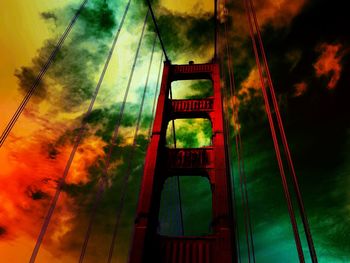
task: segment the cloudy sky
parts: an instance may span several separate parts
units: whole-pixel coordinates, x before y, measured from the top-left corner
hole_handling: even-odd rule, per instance
[[[279,104],[311,226],[319,262],[348,262],[350,258],[350,123],[349,115],[350,35],[344,1],[308,0],[256,0],[256,7]],[[99,179],[102,174],[115,124],[121,122],[117,140],[112,152],[107,186],[98,209],[87,251],[85,262],[106,262],[116,213],[124,184],[125,175],[130,174],[114,255],[114,262],[126,262],[142,171],[161,56],[159,44],[157,40],[135,150],[131,147],[155,37],[151,20],[147,20],[145,31],[122,118],[120,112],[147,9],[141,0],[132,0],[111,60],[91,115],[86,120],[87,128],[74,160],[36,262],[77,262],[80,253]],[[62,175],[77,133],[87,109],[127,3],[127,0],[90,0],[10,135],[0,150],[0,251],[3,262],[25,262],[29,259],[58,180]],[[220,21],[228,23],[230,44],[238,89],[236,102],[239,110],[239,125],[242,136],[257,262],[297,262],[297,256],[268,125],[266,118],[242,0],[227,3],[228,17],[220,16]],[[2,132],[80,4],[79,0],[33,0],[29,2],[18,0],[1,0],[0,5],[0,130]],[[166,49],[173,64],[182,64],[192,60],[198,63],[209,62],[213,55],[213,1],[160,0],[153,3]],[[206,233],[210,224],[210,190],[207,181],[189,177],[181,180],[182,199],[186,234]],[[176,134],[178,147],[198,147],[210,144],[211,130],[207,120],[176,121]],[[174,98],[192,98],[210,95],[210,83],[185,81],[173,84]],[[161,206],[160,232],[171,233],[175,230],[161,220],[176,215],[176,205],[171,198],[171,187],[164,187],[168,201]],[[243,263],[246,256],[241,210],[238,206],[238,215]],[[240,197],[236,171],[237,157],[232,153],[232,159],[238,201]]]

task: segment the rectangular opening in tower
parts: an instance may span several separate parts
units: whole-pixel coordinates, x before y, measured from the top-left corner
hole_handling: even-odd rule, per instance
[[[183,175],[175,175],[166,179],[165,183],[164,183],[161,197],[159,217],[159,226],[158,230],[160,235],[165,236],[204,236],[212,234],[212,229],[211,225],[212,217],[212,196],[209,179],[205,177],[205,174],[199,175],[181,174]]]

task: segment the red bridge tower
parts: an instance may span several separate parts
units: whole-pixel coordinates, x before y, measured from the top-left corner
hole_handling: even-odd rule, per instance
[[[129,258],[129,263],[161,263],[165,262],[174,263],[228,263],[237,262],[237,256],[234,235],[232,208],[231,188],[228,165],[224,128],[219,66],[217,63],[180,65],[172,65],[165,61],[161,86],[150,144],[147,151],[141,189],[135,222],[134,235]],[[176,175],[185,175],[190,173],[202,176],[206,176],[211,184],[212,194],[212,221],[213,233],[205,236],[188,236],[172,237],[162,236],[157,233],[160,200],[163,184],[167,178]],[[212,146],[193,149],[170,149],[165,146],[166,138],[166,131],[169,121],[180,118],[199,118],[209,118],[212,125]],[[193,100],[172,100],[168,98],[172,80],[207,79],[212,80],[213,92],[213,97]]]

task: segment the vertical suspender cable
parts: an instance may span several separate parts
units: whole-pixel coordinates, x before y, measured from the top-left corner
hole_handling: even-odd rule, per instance
[[[162,53],[159,66],[157,80],[155,93],[153,101],[152,112],[151,116],[154,117],[154,111],[156,103],[156,99],[158,94],[160,79],[160,75],[162,67],[163,61],[163,53]],[[152,119],[148,128],[148,146],[149,144],[151,135],[153,126],[154,119]],[[135,229],[134,227],[132,236],[134,236],[134,233]],[[130,256],[130,252],[131,246],[130,247],[128,255]],[[143,166],[142,171],[144,168],[144,163]],[[126,261],[129,262],[129,261],[130,260]]]
[[[168,57],[165,49],[164,44],[161,37],[160,31],[157,24],[154,13],[152,7],[152,6],[149,0],[147,0],[147,3],[149,7],[154,25],[163,51],[164,57],[165,55],[165,59],[168,63],[170,61]],[[178,197],[179,202],[180,220],[181,230],[182,236],[184,233],[184,228],[183,219],[182,208],[181,193],[180,184],[180,180],[179,176],[176,176],[177,181]],[[174,120],[172,120],[172,130],[173,134],[174,148],[176,148],[176,140],[175,127]],[[171,86],[170,89],[170,97],[172,100],[172,95]]]
[[[163,62],[163,54],[162,52],[161,57],[158,72],[157,78],[156,89],[154,95],[152,110],[151,115],[151,119],[152,117],[150,124],[148,132],[148,140],[150,140],[153,124],[154,120],[154,116],[156,101],[158,93],[158,88],[160,80],[161,71]]]
[[[108,176],[108,172],[110,161],[110,157],[114,143],[115,140],[117,136],[117,134],[113,134],[112,140],[109,150],[108,154],[105,161],[105,168],[99,181],[98,189],[95,198],[94,203],[92,208],[89,222],[87,230],[85,235],[83,244],[79,260],[79,263],[83,262],[85,256],[88,243],[91,233],[93,224],[95,217],[97,208],[99,204],[106,185]],[[119,27],[115,38],[112,45],[112,49],[114,49],[122,27],[124,23],[127,14],[130,6],[131,0],[129,0],[125,8]]]
[[[247,249],[248,258],[248,262],[250,262],[251,254],[250,250],[249,233],[248,224],[247,213],[246,202],[244,193],[243,188],[242,172],[241,165],[241,155],[239,150],[239,146],[237,143],[237,134],[236,137],[236,150],[238,165],[238,170],[240,181],[241,200],[243,211],[244,220],[245,234]],[[232,74],[230,64],[230,59],[231,58],[227,57],[227,65],[229,73],[230,94],[231,98],[233,98],[232,83],[233,79],[232,78]],[[227,34],[226,36],[226,48],[227,54],[228,56],[228,51]],[[231,101],[231,105],[233,111],[234,110],[234,106]],[[225,34],[226,32],[226,26],[225,28]],[[233,112],[232,115],[234,114]]]
[[[250,262],[251,255],[255,263],[255,255],[252,226],[251,221],[249,203],[247,187],[246,182],[246,177],[244,169],[244,161],[242,155],[243,154],[241,138],[240,130],[238,127],[237,132],[235,137],[236,145],[236,150],[238,166],[238,170],[240,178],[240,183],[242,200],[242,204],[244,211],[244,220],[245,227],[247,247],[248,255],[248,262]],[[230,93],[232,100],[231,99],[232,115],[234,120],[238,121],[238,115],[235,110],[235,104],[234,102],[236,94],[236,87],[235,83],[233,67],[232,56],[228,41],[227,25],[225,22],[224,26],[224,30],[226,42],[227,64],[229,75]]]
[[[251,15],[249,11],[249,8],[247,0],[244,0],[245,8],[248,21],[250,34],[253,46],[256,62],[258,68],[260,79],[263,96],[265,103],[265,107],[270,127],[274,146],[275,150],[282,181],[282,183],[287,204],[289,214],[293,230],[294,237],[298,253],[299,261],[303,263],[305,262],[304,256],[301,244],[298,228],[289,191],[287,181],[285,174],[278,143],[275,129],[272,117],[267,93],[266,92],[264,79],[260,62],[259,55],[256,42],[255,40],[253,27],[251,19]]]
[[[184,235],[184,228],[183,217],[182,204],[181,195],[180,180],[180,176],[177,175],[176,178],[176,180],[179,204],[180,220],[181,234]],[[177,148],[176,144],[176,140],[175,125],[174,119],[172,119],[172,126],[173,144],[175,149]],[[172,101],[172,89],[170,85],[170,98]]]
[[[241,262],[240,245],[239,235],[238,226],[238,218],[236,209],[237,207],[236,193],[235,188],[234,175],[232,170],[232,166],[231,162],[232,158],[231,154],[232,150],[230,146],[230,134],[229,130],[230,130],[229,122],[228,118],[225,118],[225,126],[227,131],[226,134],[227,139],[226,139],[228,147],[229,170],[229,174],[231,179],[231,188],[233,199],[233,207],[234,227],[234,231],[236,243],[235,245],[239,262]],[[229,116],[228,112],[224,112],[228,115]]]
[[[229,172],[231,180],[231,185],[230,183],[232,193],[233,203],[234,230],[235,240],[236,241],[235,246],[237,257],[238,262],[242,262],[240,248],[240,236],[238,226],[237,203],[235,187],[235,180],[232,168],[231,157],[232,150],[230,146],[231,145],[230,140],[230,135],[229,114],[227,109],[225,113],[227,117],[225,118],[226,136],[227,143],[228,147],[229,168]],[[217,41],[219,46],[218,50],[218,56],[223,58],[224,60],[224,56],[219,53],[220,52],[221,42],[220,34],[218,31],[217,37]],[[222,65],[222,70],[220,70],[221,74],[221,79],[224,79],[223,74],[229,73],[230,72],[221,73],[224,72],[224,65]],[[224,31],[225,44],[227,44],[227,36]],[[223,1],[224,8],[226,8],[226,0]],[[230,98],[226,91],[226,96],[229,100]],[[230,71],[230,67],[227,67],[227,70]],[[225,27],[226,26],[226,22],[224,22]],[[231,82],[231,79],[229,79],[229,82]],[[219,1],[219,7],[220,5],[220,0]]]
[[[237,131],[236,142],[236,150],[238,154],[239,158],[239,167],[240,171],[242,174],[244,190],[245,199],[247,208],[247,216],[249,232],[250,240],[252,251],[253,262],[255,262],[255,254],[253,234],[251,219],[251,215],[250,211],[248,193],[246,181],[247,180],[245,172],[243,154],[243,147],[240,130],[238,127]],[[233,97],[233,114],[234,118],[236,115],[236,120],[239,124],[238,112],[235,111],[236,85],[234,75],[234,70],[233,66],[231,50],[230,47],[227,42],[228,61],[230,70],[231,80],[230,82],[232,86],[231,85],[231,90]],[[225,23],[225,33],[227,37],[227,26]]]
[[[129,159],[127,170],[125,174],[123,183],[121,191],[121,196],[119,205],[116,211],[116,215],[115,222],[112,239],[109,251],[108,260],[107,262],[110,263],[111,262],[114,250],[116,239],[118,232],[121,214],[122,210],[124,206],[124,202],[126,194],[127,185],[130,177],[131,169],[132,162],[131,161],[133,158],[134,152],[136,145],[136,141],[140,124],[141,115],[142,113],[145,95],[147,87],[149,72],[148,73],[146,83],[144,91],[142,98],[141,105],[137,121],[132,148]],[[141,45],[144,35],[146,25],[149,14],[149,10],[148,8],[143,25],[142,32],[139,41],[133,64],[132,69],[129,80],[127,90],[129,90],[131,82],[135,68]],[[119,126],[122,116],[121,114],[115,130],[118,134]],[[153,47],[151,59],[152,63],[154,48],[154,44]],[[126,102],[127,93],[124,98]]]
[[[254,22],[257,34],[264,65],[268,82],[272,100],[277,119],[278,124],[284,148],[286,154],[289,167],[292,177],[293,185],[296,193],[297,201],[299,208],[307,240],[311,258],[313,263],[317,263],[317,257],[308,220],[304,206],[303,200],[300,189],[291,155],[289,147],[285,133],[283,124],[278,105],[271,76],[264,47],[259,26],[256,15],[255,9],[252,0],[249,0],[250,8],[251,12],[253,15]]]
[[[56,206],[67,176],[74,158],[76,152],[85,132],[86,126],[86,122],[85,120],[89,117],[91,113],[96,99],[102,83],[107,69],[115,48],[115,46],[119,36],[119,33],[123,24],[121,23],[119,26],[117,33],[114,39],[113,43],[106,60],[104,66],[97,84],[96,85],[91,101],[82,121],[81,127],[79,128],[77,136],[75,138],[74,144],[68,160],[65,167],[63,174],[59,181],[56,191],[52,200],[48,211],[46,215],[38,237],[30,259],[29,263],[34,263],[36,259],[38,253],[45,234],[51,219]]]
[[[255,252],[253,235],[253,231],[251,219],[251,215],[249,203],[248,193],[247,186],[247,182],[246,184],[247,178],[245,173],[244,162],[242,156],[241,157],[241,168],[243,180],[244,192],[247,209],[247,216],[249,232],[250,243],[251,245],[253,262],[255,263],[256,261],[255,256]],[[237,133],[236,143],[238,146],[241,155],[243,155],[243,148],[242,141],[240,133],[238,135]]]
[[[229,117],[225,116],[229,116],[228,109],[226,109],[224,118],[225,122],[226,132],[226,138],[228,150],[228,155],[229,163],[228,161],[229,167],[229,173],[231,180],[231,187],[233,203],[233,210],[234,226],[235,244],[238,260],[238,262],[241,262],[240,245],[240,241],[238,227],[238,218],[236,208],[237,210],[237,204],[235,187],[235,183],[234,174],[232,168],[232,161],[231,163],[232,158],[231,154],[233,149],[229,146],[231,145],[230,140],[230,134]],[[224,72],[224,65],[219,65],[221,66],[220,70],[221,78],[222,79],[226,82],[226,80],[224,79],[223,75],[226,75],[227,72]],[[226,99],[230,99],[228,93],[227,95],[227,91],[224,95],[225,96],[226,94]],[[218,34],[218,43],[222,43],[220,41],[220,34]],[[222,59],[224,59],[224,56],[222,56]],[[221,57],[220,53],[218,56]]]
[[[0,149],[6,139],[26,106],[32,96],[41,82],[45,74],[55,58],[64,42],[74,25],[78,18],[81,12],[87,4],[88,0],[84,0],[80,5],[75,14],[57,43],[51,54],[39,73],[34,82],[23,99],[19,106],[4,130],[0,138]]]
[[[225,124],[226,132],[225,132],[228,149],[229,168],[229,172],[231,180],[231,188],[233,199],[233,206],[234,226],[235,236],[236,244],[235,244],[239,262],[241,262],[240,245],[239,235],[238,226],[238,218],[236,210],[237,206],[236,193],[235,188],[234,175],[232,169],[231,158],[232,160],[231,154],[232,150],[230,146],[230,129],[229,122],[228,118],[225,118]],[[227,109],[225,112],[225,116],[229,116],[228,111]],[[226,94],[226,95],[228,99],[228,95]]]
[[[214,0],[214,60],[218,59],[217,58],[218,48],[217,46],[218,36],[217,14],[217,10],[218,0]]]

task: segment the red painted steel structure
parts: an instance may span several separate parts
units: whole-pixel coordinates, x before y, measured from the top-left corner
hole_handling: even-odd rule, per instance
[[[237,262],[237,254],[235,248],[231,193],[223,120],[223,110],[220,80],[219,63],[179,65],[173,65],[165,61],[161,86],[151,140],[146,155],[144,171],[134,229],[134,235],[129,257],[129,263],[144,263],[148,262],[159,263],[167,262],[176,263],[188,262],[201,263],[210,263],[214,262],[227,263]],[[191,237],[185,236],[170,237],[160,236],[157,232],[161,192],[165,180],[169,177],[188,173],[208,177],[212,191],[212,223],[213,233],[206,236]],[[179,118],[208,118],[212,124],[212,146],[208,147],[185,149],[170,149],[165,147],[166,131],[169,121]],[[168,98],[172,80],[211,79],[213,86],[213,97],[194,100],[172,100]]]

